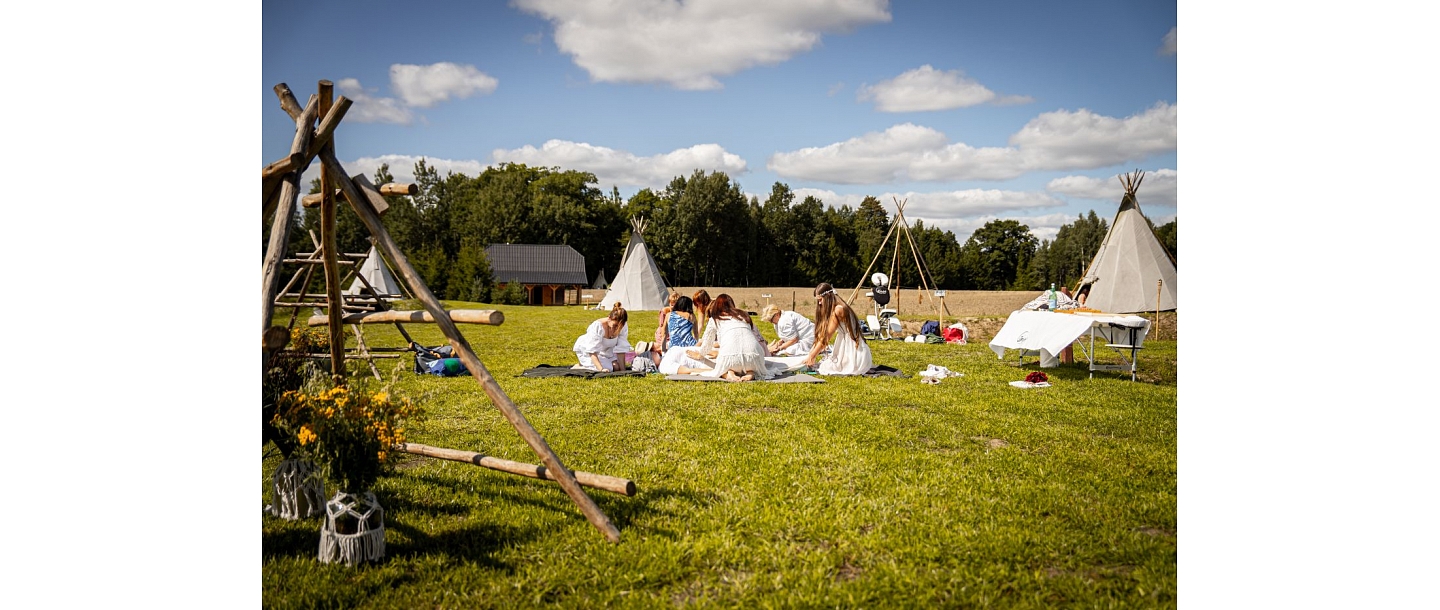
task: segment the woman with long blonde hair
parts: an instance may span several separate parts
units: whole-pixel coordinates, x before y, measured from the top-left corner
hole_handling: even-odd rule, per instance
[[[815,341],[804,363],[812,367],[819,363],[818,372],[822,375],[854,375],[863,374],[873,367],[872,355],[862,334],[858,319],[853,311],[838,295],[830,283],[820,283],[814,290],[816,302]],[[823,361],[819,360],[827,345],[831,347],[829,356]]]

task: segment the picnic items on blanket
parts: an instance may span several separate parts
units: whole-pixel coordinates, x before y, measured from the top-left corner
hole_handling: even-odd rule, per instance
[[[542,364],[523,371],[519,376],[530,378],[565,377],[577,377],[587,379],[614,377],[644,377],[646,372],[633,370],[602,372],[577,366],[571,366]]]

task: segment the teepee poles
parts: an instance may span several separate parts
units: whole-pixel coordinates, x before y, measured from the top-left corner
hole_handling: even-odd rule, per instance
[[[851,304],[857,297],[880,255],[885,249],[898,226],[904,236],[903,241],[908,244],[920,278],[919,287],[927,292],[932,290],[927,278],[928,269],[910,232],[907,219],[903,216],[903,209],[907,202],[891,197],[896,206],[896,217],[892,222],[890,228],[871,261],[846,303]],[[892,286],[896,285],[893,279],[899,274],[899,250],[902,240],[897,236],[891,263]],[[943,321],[943,314],[936,300],[931,299],[937,314]],[[897,291],[893,296],[898,310],[900,297]]]

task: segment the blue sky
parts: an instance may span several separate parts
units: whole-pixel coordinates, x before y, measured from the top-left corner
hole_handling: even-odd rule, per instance
[[[518,0],[510,2],[264,2],[262,18],[262,164],[287,154],[294,125],[277,105],[270,87],[285,81],[303,102],[323,78],[355,102],[339,131],[337,153],[349,171],[370,173],[382,161],[403,181],[419,157],[442,169],[476,175],[487,165],[510,161],[593,172],[604,191],[617,186],[624,197],[697,170],[728,172],[747,193],[765,197],[777,180],[832,205],[856,205],[865,196],[907,199],[907,216],[954,231],[961,240],[990,218],[1015,218],[1043,239],[1091,208],[1108,219],[1120,196],[1115,174],[1139,167],[1151,173],[1141,191],[1142,208],[1159,224],[1177,216],[1177,10],[1174,2],[1002,3],[811,0],[793,2]],[[314,36],[311,24],[328,22],[330,36]]]

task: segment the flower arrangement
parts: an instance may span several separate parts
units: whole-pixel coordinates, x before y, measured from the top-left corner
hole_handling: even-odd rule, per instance
[[[404,442],[405,424],[420,415],[420,410],[407,399],[394,399],[384,388],[371,392],[363,380],[354,380],[352,388],[342,385],[324,389],[303,389],[284,392],[279,398],[271,424],[293,440],[299,451],[321,466],[325,473],[344,492],[359,493],[368,490],[375,482],[385,467],[396,457],[393,448]]]
[[[1032,371],[1026,375],[1025,381],[1029,383],[1041,383],[1048,382],[1048,377],[1044,372],[1036,371]]]

